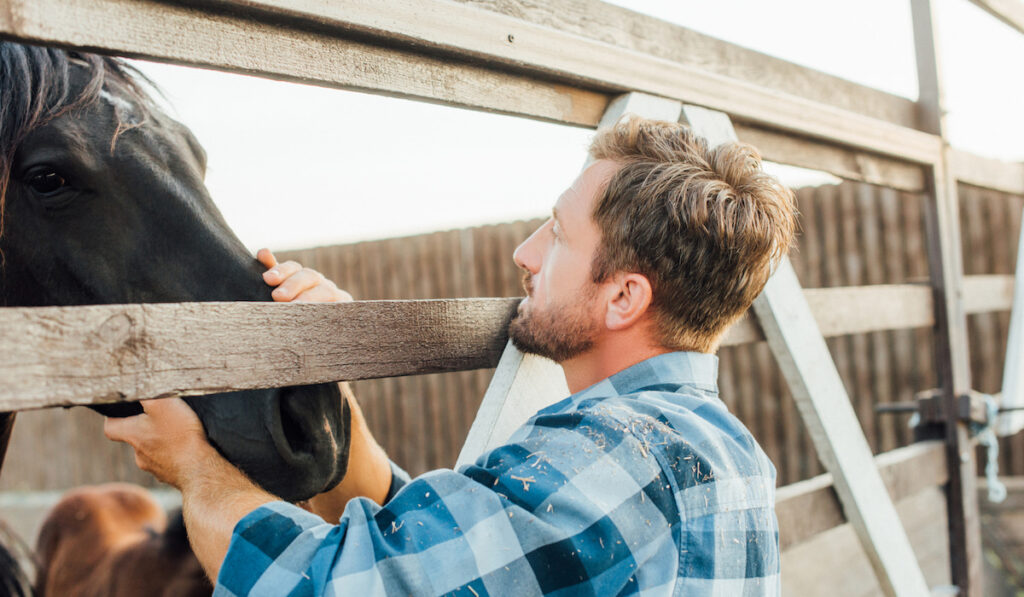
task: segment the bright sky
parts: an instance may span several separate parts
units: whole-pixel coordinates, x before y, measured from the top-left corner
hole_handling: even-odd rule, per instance
[[[209,154],[208,186],[229,223],[248,247],[298,248],[409,234],[543,216],[581,167],[591,131],[415,102],[152,63],[139,64],[165,90],[176,116],[193,130]],[[840,3],[817,0],[618,0],[613,2],[750,48],[913,99],[918,95],[908,0],[864,0]],[[949,111],[949,133],[953,146],[1004,160],[1024,161],[1024,120],[1019,105],[1024,97],[1024,79],[1018,72],[1024,53],[1024,37],[963,0],[940,0],[939,20]],[[800,169],[779,168],[778,175],[793,187],[830,180]]]

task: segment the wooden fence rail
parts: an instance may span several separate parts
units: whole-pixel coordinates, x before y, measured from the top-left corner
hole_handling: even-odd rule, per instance
[[[594,0],[567,0],[551,6],[518,0],[431,0],[427,3],[399,0],[348,2],[343,9],[310,0],[176,0],[2,0],[0,36],[26,42],[74,47],[448,104],[594,128],[613,96],[624,91],[638,90],[730,112],[740,138],[755,143],[769,160],[825,170],[844,177],[916,192],[924,187],[919,164],[937,161],[942,147],[938,137],[919,130],[915,103]],[[955,152],[952,169],[976,185],[1024,193],[1024,171],[1020,164],[1008,164]]]
[[[480,369],[495,366],[507,338],[505,330],[519,302],[513,298],[406,301],[360,301],[342,304],[190,303],[0,309],[0,349],[6,356],[0,363],[0,411],[140,400],[174,395],[183,396],[235,390]],[[928,286],[904,284],[805,290],[805,295],[825,337],[930,326],[935,320]],[[1012,296],[1012,277],[987,276],[965,287],[966,301],[987,310],[1006,309]],[[733,346],[765,339],[754,319],[747,315],[729,331],[722,345]]]

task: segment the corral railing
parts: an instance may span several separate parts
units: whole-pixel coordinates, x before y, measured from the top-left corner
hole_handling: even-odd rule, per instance
[[[965,422],[954,420],[955,400],[971,388],[965,314],[971,292],[962,275],[956,181],[1016,193],[1024,192],[1024,169],[948,150],[943,137],[941,86],[935,55],[930,1],[913,0],[922,100],[916,104],[775,60],[589,0],[536,5],[516,2],[459,3],[446,0],[355,1],[332,5],[306,0],[209,0],[205,2],[141,0],[0,0],[0,35],[22,41],[76,47],[394,95],[594,128],[614,95],[635,90],[727,112],[734,119],[739,137],[757,145],[768,159],[828,171],[845,178],[928,193],[930,288],[877,286],[820,291],[819,315],[829,314],[825,328],[836,334],[904,327],[908,319],[933,327],[937,382],[950,417],[942,449],[948,469],[921,481],[927,486],[947,485],[950,578],[968,595],[980,595],[980,561],[973,459],[960,457],[971,446]],[[508,300],[473,299],[416,303],[390,302],[343,305],[160,305],[0,310],[0,410],[14,410],[225,390],[477,368],[494,364],[513,303]],[[780,520],[797,497],[838,507],[825,479],[819,484],[781,492]],[[981,2],[1021,30],[1018,6]],[[896,460],[915,463],[934,454],[926,445],[903,449]],[[758,326],[746,323],[731,332],[730,343],[758,340]],[[587,14],[587,29],[579,27],[581,14]],[[822,524],[808,536],[821,537]]]

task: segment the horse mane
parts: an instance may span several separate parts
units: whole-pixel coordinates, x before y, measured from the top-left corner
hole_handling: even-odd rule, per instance
[[[72,110],[88,106],[97,101],[105,88],[115,90],[135,103],[141,115],[136,122],[127,125],[119,109],[117,113],[119,122],[112,142],[111,149],[120,133],[143,124],[152,109],[152,101],[142,87],[143,83],[155,87],[147,77],[121,59],[44,47],[23,45],[10,42],[0,42],[0,237],[3,233],[6,193],[10,180],[14,155],[19,145],[31,131]],[[75,64],[87,67],[90,73],[89,80],[76,95],[71,81],[71,67]]]

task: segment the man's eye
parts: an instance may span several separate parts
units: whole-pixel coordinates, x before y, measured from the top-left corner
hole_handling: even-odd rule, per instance
[[[34,174],[29,177],[28,184],[34,191],[42,195],[51,195],[59,191],[67,186],[67,182],[65,178],[58,173],[52,170]]]

